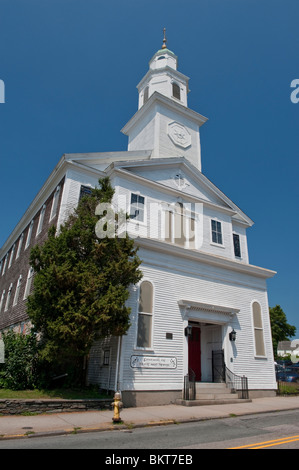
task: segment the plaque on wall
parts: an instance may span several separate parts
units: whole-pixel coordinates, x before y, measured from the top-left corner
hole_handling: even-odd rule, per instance
[[[175,145],[177,145],[183,148],[188,148],[191,144],[191,136],[187,129],[182,125],[176,122],[172,122],[168,124],[168,135]]]
[[[177,366],[177,361],[175,357],[149,356],[145,356],[133,355],[131,357],[130,364],[132,368],[142,368],[165,369],[175,369]]]

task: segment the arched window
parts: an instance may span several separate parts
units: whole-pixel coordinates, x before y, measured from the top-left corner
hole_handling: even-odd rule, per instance
[[[34,272],[33,268],[31,266],[28,272],[27,278],[24,295],[24,300],[26,300],[30,293],[32,283]]]
[[[45,215],[46,205],[44,204],[40,212],[38,224],[36,235],[37,236],[41,233],[43,225]]]
[[[11,295],[13,284],[11,283],[8,291],[5,307],[4,311],[6,312],[8,310],[10,302]]]
[[[180,87],[177,83],[173,83],[172,86],[172,93],[173,97],[179,100],[181,99],[180,94]]]
[[[0,311],[1,313],[2,309],[4,301],[5,294],[5,290],[4,289],[1,296],[0,305]]]
[[[17,305],[19,297],[21,287],[22,279],[22,275],[20,275],[18,281],[15,293],[14,299],[13,306]]]
[[[152,345],[152,328],[153,306],[153,285],[148,281],[143,281],[140,286],[139,302],[138,317],[137,340],[137,347],[144,348],[150,348]]]
[[[253,321],[254,330],[255,344],[255,354],[258,356],[265,356],[264,334],[263,331],[262,316],[261,307],[259,303],[255,301],[252,305]]]

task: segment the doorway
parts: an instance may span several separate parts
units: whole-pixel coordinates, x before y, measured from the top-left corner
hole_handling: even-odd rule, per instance
[[[194,372],[195,376],[195,381],[201,381],[201,328],[198,326],[192,326],[192,332],[188,339],[188,367]]]

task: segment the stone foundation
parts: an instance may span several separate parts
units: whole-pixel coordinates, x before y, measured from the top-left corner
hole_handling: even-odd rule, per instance
[[[182,399],[182,391],[178,390],[171,391],[122,391],[122,401],[125,407],[151,406],[165,405],[175,403],[177,399]]]
[[[14,415],[30,413],[36,414],[45,413],[71,412],[82,411],[108,409],[112,410],[111,405],[113,398],[112,396],[111,399],[89,399],[85,400],[81,399],[73,400],[61,400],[57,399],[53,400],[49,399],[0,399],[0,415]]]
[[[259,398],[273,397],[277,396],[277,390],[273,390],[273,389],[271,390],[249,390],[249,397],[250,399]]]

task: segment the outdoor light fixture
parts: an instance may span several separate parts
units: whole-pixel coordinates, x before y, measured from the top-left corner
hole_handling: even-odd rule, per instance
[[[185,328],[185,336],[190,337],[192,334],[192,327],[193,326],[189,325]]]
[[[236,332],[234,329],[229,333],[229,337],[230,341],[235,341],[236,339]]]

